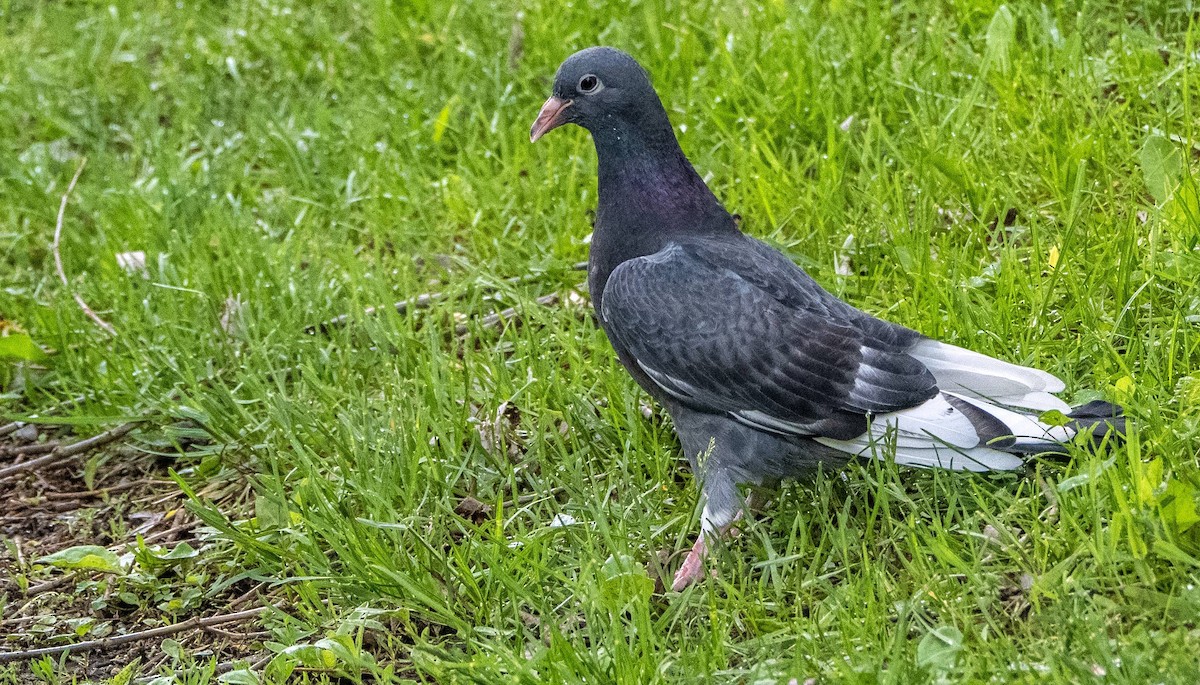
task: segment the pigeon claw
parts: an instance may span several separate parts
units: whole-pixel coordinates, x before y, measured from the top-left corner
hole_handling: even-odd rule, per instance
[[[703,577],[703,567],[708,551],[703,531],[698,537],[693,547],[689,552],[680,568],[674,577],[671,589],[675,592],[680,592]]]
[[[672,584],[672,590],[676,592],[681,591],[703,577],[703,563],[709,553],[707,542],[708,536],[712,535],[715,539],[719,536],[738,535],[738,530],[734,527],[734,523],[742,518],[745,510],[738,510],[730,522],[724,525],[717,527],[715,531],[702,530],[680,568],[675,575]],[[709,573],[710,577],[716,577],[717,573],[715,569]]]

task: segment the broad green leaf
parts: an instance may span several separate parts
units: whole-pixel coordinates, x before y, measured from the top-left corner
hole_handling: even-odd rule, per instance
[[[1197,183],[1200,176],[1190,175],[1182,169],[1173,187],[1170,199],[1163,207],[1165,224],[1173,233],[1193,244],[1200,239],[1200,187]]]
[[[1184,532],[1197,523],[1200,523],[1200,516],[1197,512],[1195,488],[1191,484],[1175,479],[1170,479],[1167,484],[1166,490],[1162,498],[1162,512],[1166,520],[1174,525],[1177,532]]]
[[[360,667],[372,662],[370,655],[362,652],[357,646],[349,635],[333,635],[314,642],[314,646],[332,655],[341,662],[353,666]]]
[[[261,681],[257,675],[253,671],[248,668],[240,668],[221,675],[217,678],[218,682],[228,685],[259,685]]]
[[[261,493],[255,499],[254,505],[256,522],[259,530],[265,531],[286,528],[290,522],[287,505],[281,498],[273,494]]]
[[[602,578],[600,584],[601,593],[613,608],[624,606],[631,601],[648,599],[654,592],[654,583],[647,575],[644,569],[626,556],[609,556],[602,566]]]
[[[952,626],[941,626],[929,632],[922,638],[917,648],[917,665],[924,668],[929,668],[936,671],[949,671],[955,664],[958,654],[962,649],[962,635],[960,631]]]
[[[36,562],[53,565],[58,568],[73,570],[77,569],[102,571],[109,573],[122,573],[123,570],[116,555],[104,547],[92,545],[82,545],[68,548],[41,558]]]
[[[179,642],[171,638],[165,638],[161,644],[160,647],[165,654],[176,660],[183,660],[185,653],[183,647]]]
[[[1155,134],[1148,137],[1139,153],[1144,179],[1150,193],[1159,205],[1165,204],[1171,197],[1178,185],[1183,168],[1183,161],[1177,146],[1164,136]]]
[[[328,669],[335,667],[338,662],[338,657],[334,652],[310,643],[302,643],[289,646],[281,654],[294,658],[302,664],[309,667]]]
[[[1039,415],[1039,421],[1052,426],[1066,426],[1070,424],[1070,419],[1059,410],[1048,410]]]
[[[188,542],[182,541],[167,553],[160,555],[156,555],[159,559],[168,560],[179,560],[193,558],[199,554]]]
[[[1153,459],[1142,464],[1138,470],[1137,489],[1137,501],[1139,505],[1151,504],[1157,500],[1156,492],[1163,482],[1163,463],[1161,459]]]
[[[1010,51],[1015,39],[1016,29],[1015,17],[1006,5],[1001,5],[994,14],[986,32],[985,68],[994,68],[1002,74],[1007,74],[1010,69]]]
[[[198,556],[198,551],[185,541],[170,549],[146,547],[139,551],[137,558],[140,564],[151,567],[167,567],[172,566],[174,562],[190,559]]]
[[[39,362],[49,358],[26,332],[10,332],[0,337],[0,360],[32,361]]]

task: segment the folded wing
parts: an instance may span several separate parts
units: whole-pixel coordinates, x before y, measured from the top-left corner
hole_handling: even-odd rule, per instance
[[[901,464],[969,470],[1013,469],[1022,465],[1020,454],[1052,450],[1075,433],[1071,427],[1049,425],[1018,409],[1070,411],[1053,393],[1063,390],[1063,383],[1051,375],[932,340],[849,307],[819,288],[802,270],[766,249],[748,260],[746,246],[671,244],[656,254],[628,261],[613,271],[604,290],[601,315],[606,332],[661,393],[696,410],[718,414],[765,432],[813,439],[847,453],[894,457]]]

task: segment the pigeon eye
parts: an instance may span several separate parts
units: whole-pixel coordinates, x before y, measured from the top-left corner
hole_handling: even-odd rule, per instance
[[[591,74],[587,74],[580,79],[578,86],[579,90],[584,93],[591,93],[595,92],[600,88],[601,84],[597,76]]]

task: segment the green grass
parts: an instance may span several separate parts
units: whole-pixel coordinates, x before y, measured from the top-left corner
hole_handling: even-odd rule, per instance
[[[323,654],[351,680],[466,682],[935,682],[1197,682],[1200,647],[1200,261],[1196,182],[1200,111],[1200,14],[1187,2],[920,2],[608,3],[531,3],[333,2],[40,2],[0,1],[0,314],[56,353],[42,365],[0,365],[0,415],[26,415],[86,394],[62,415],[86,425],[147,412],[144,434],[169,440],[181,419],[201,427],[212,444],[173,459],[189,486],[250,482],[255,504],[222,513],[200,493],[192,505],[214,529],[202,567],[213,582],[244,572],[280,583],[294,618],[266,621],[275,649],[331,638],[344,647]],[[647,398],[627,376],[585,308],[535,306],[536,296],[578,288],[596,194],[592,143],[580,129],[564,128],[531,147],[527,132],[562,58],[597,42],[626,48],[648,68],[692,161],[749,232],[783,248],[831,290],[860,307],[933,336],[1062,376],[1074,401],[1100,396],[1125,403],[1136,427],[1125,447],[995,476],[919,472],[869,462],[786,487],[771,510],[716,555],[719,578],[680,595],[654,592],[663,552],[684,549],[697,529],[696,494],[667,420],[642,415]],[[72,289],[58,282],[49,248],[60,197],[83,155],[88,165],[67,209],[62,252]],[[430,309],[365,317],[359,311],[430,291],[446,295]],[[468,494],[497,508],[477,525],[454,512]],[[474,317],[513,305],[522,323],[494,331]],[[123,273],[115,253],[145,250],[149,278]],[[119,331],[109,339],[73,303],[74,289]],[[305,335],[305,327],[347,312],[353,322],[326,335]],[[232,335],[219,325],[229,297],[243,302]],[[479,432],[507,404],[499,442]],[[455,313],[467,315],[468,336],[454,335]],[[330,673],[296,672],[301,682],[332,679]],[[30,670],[9,665],[5,683]]]

